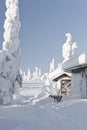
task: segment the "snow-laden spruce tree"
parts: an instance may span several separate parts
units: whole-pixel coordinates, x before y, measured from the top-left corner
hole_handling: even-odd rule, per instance
[[[65,37],[66,35],[66,39],[67,37],[65,44],[64,42],[62,49],[63,47],[62,51],[62,55],[64,59],[64,61],[62,62],[64,62],[70,59],[71,57],[76,55],[77,53],[77,49],[78,47],[76,42],[73,43],[72,40],[72,35],[70,33],[66,33]]]
[[[17,0],[6,0],[6,7],[7,9],[5,14],[6,18],[4,24],[4,35],[3,48],[4,49],[0,50],[0,104],[6,104],[10,103],[13,99],[13,98],[17,91],[17,89],[21,84],[21,78],[19,70],[20,56],[20,51],[19,44],[20,46],[19,34],[20,28],[21,26],[19,18],[19,9],[18,4],[19,6],[19,1]]]
[[[55,68],[55,60],[54,57],[50,63],[50,68],[49,73],[53,72]]]

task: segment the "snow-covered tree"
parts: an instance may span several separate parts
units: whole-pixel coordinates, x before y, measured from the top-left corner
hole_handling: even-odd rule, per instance
[[[31,73],[30,68],[28,68],[27,77],[28,82],[31,78]]]
[[[72,39],[72,35],[69,33],[68,33],[65,35],[66,37],[67,38],[65,43],[63,44],[62,55],[64,59],[63,63],[64,61],[65,63],[65,61],[70,59],[72,56],[76,55],[76,51],[78,47],[77,45],[78,44],[74,42],[73,44]]]
[[[55,66],[54,68],[55,64],[55,62],[54,64],[55,60],[54,57],[50,63],[50,69],[49,71],[50,73],[54,70]]]
[[[19,18],[19,9],[18,4],[19,6],[19,0],[6,0],[6,7],[7,9],[5,14],[6,18],[4,24],[4,35],[3,48],[0,52],[0,104],[6,104],[10,102],[13,98],[15,94],[18,90],[17,89],[20,85],[21,87],[21,80],[22,80],[19,69],[20,61],[20,51],[19,44],[20,46],[19,34],[20,28],[21,26]]]
[[[32,80],[40,80],[41,74],[41,70],[37,67],[36,66],[34,72],[33,70],[33,75]]]

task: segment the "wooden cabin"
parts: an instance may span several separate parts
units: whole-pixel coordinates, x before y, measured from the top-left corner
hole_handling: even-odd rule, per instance
[[[52,72],[50,78],[51,76],[51,80],[55,83],[57,83],[58,88],[60,92],[58,93],[65,95],[70,95],[71,93],[71,74],[63,71],[58,72],[60,71],[57,71],[57,68],[56,70]]]
[[[63,65],[65,67],[63,67],[66,72],[71,72],[72,74],[71,84],[72,90],[72,96],[76,98],[87,98],[87,54],[84,53],[82,54],[78,57],[70,60],[68,61]]]
[[[62,73],[57,77],[54,79],[52,80],[55,82],[57,82],[60,89],[60,94],[66,95],[70,95],[71,93],[71,78],[70,74],[69,74],[65,72]]]
[[[82,66],[78,65],[77,67],[69,68],[68,71],[71,71],[72,75],[72,84],[71,82],[72,90],[72,95],[75,97],[83,98],[87,98],[87,64]]]

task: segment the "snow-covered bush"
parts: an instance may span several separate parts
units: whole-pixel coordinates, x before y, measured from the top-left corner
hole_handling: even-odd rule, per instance
[[[57,83],[51,82],[50,81],[50,85],[46,85],[46,93],[48,93],[48,95],[59,95],[60,93],[60,91],[57,85]]]

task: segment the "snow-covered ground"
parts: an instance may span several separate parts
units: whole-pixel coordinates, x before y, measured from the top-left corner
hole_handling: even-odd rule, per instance
[[[82,99],[71,99],[64,101],[63,100],[59,103],[53,102],[53,100],[45,95],[44,93],[38,93],[40,92],[39,89],[31,91],[31,93],[30,92],[27,87],[27,92],[25,87],[21,89],[21,94],[23,97],[23,99],[19,104],[15,105],[4,106],[0,106],[0,130],[87,130],[87,101],[86,99],[80,100]],[[32,94],[33,91],[38,92],[37,96],[35,97],[33,93]],[[31,94],[33,96],[34,97],[30,98]],[[28,94],[29,91],[29,96]],[[27,100],[26,98],[27,96]]]

